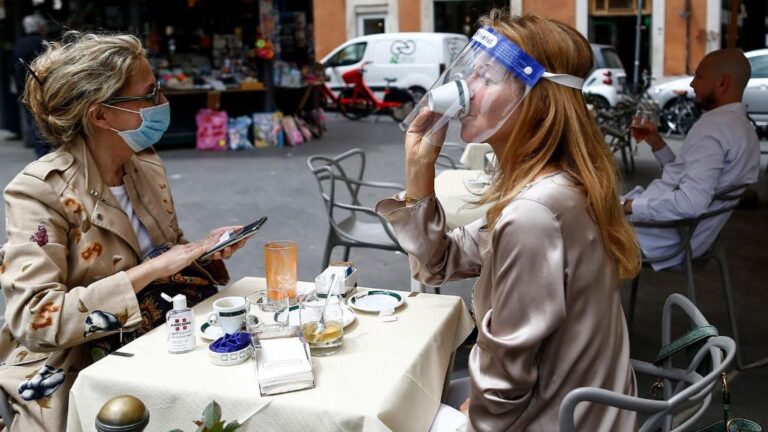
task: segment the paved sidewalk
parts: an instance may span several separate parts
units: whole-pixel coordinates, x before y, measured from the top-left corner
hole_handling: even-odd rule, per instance
[[[337,154],[354,147],[363,148],[367,155],[366,179],[403,183],[403,134],[390,118],[367,119],[354,123],[330,113],[328,131],[323,138],[294,148],[256,150],[251,152],[201,153],[191,149],[161,149],[161,156],[166,162],[182,229],[190,240],[200,238],[216,226],[247,223],[264,215],[270,220],[245,248],[228,263],[234,281],[246,275],[264,275],[263,243],[268,240],[293,239],[299,243],[299,279],[312,281],[319,272],[328,224],[315,180],[306,166],[307,157],[314,154]],[[756,188],[762,205],[756,209],[739,209],[725,228],[732,280],[745,357],[748,363],[768,356],[768,280],[768,181],[761,170],[761,178]],[[633,358],[652,359],[659,347],[661,306],[668,293],[685,291],[685,275],[652,272],[645,270],[642,276],[637,308],[636,332],[631,342]],[[409,290],[408,257],[384,251],[353,249],[351,259],[361,271],[360,283],[364,286]],[[736,375],[732,382],[734,415],[756,419],[768,427],[768,405],[764,392],[768,385],[768,366]],[[702,311],[725,335],[730,332],[716,265],[712,263],[695,278]],[[12,141],[0,130],[0,186],[5,186],[33,157],[33,150],[22,147],[21,141]],[[658,167],[644,145],[637,161],[637,173],[625,176],[625,191],[637,184],[646,184],[658,174]],[[468,304],[472,281],[450,283],[443,289],[443,293],[461,295]],[[457,359],[456,376],[466,375],[466,352],[461,352]],[[649,380],[639,380],[640,395],[648,396]],[[707,413],[710,421],[720,418],[721,414],[716,406]],[[365,196],[372,206],[382,196]],[[678,148],[681,141],[673,139],[671,146]],[[622,289],[626,300],[629,290],[627,285]],[[3,229],[0,233],[0,244],[4,241],[5,233]],[[0,208],[0,219],[4,221],[4,208]],[[341,259],[340,249],[333,257]],[[762,165],[764,171],[766,160],[764,155]]]

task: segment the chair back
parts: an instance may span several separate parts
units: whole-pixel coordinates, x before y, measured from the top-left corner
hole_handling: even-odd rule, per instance
[[[363,181],[366,163],[365,153],[360,149],[352,149],[335,156],[316,155],[308,158],[308,166],[317,181],[320,193],[324,203],[331,228],[338,236],[345,240],[360,243],[370,243],[370,241],[356,236],[349,230],[357,221],[380,224],[394,245],[399,245],[389,225],[372,207],[368,207],[363,204],[363,198],[377,199],[381,198],[380,193],[364,196],[363,187],[384,188],[396,190],[402,190],[403,186],[391,183]]]
[[[626,395],[599,388],[577,388],[568,393],[561,404],[560,411],[560,432],[575,431],[574,414],[577,405],[582,402],[590,402],[648,414],[647,418],[638,430],[642,432],[659,430],[666,431],[685,431],[700,418],[710,404],[713,389],[735,358],[736,348],[735,342],[731,338],[723,336],[711,336],[697,349],[685,368],[673,367],[671,355],[654,363],[632,360],[632,364],[636,372],[658,377],[663,382],[662,399],[648,399]],[[671,316],[673,307],[678,307],[686,314],[695,327],[708,327],[709,323],[691,301],[681,294],[672,294],[665,303],[662,321],[662,346],[667,347],[671,342]],[[672,428],[673,420],[676,415],[689,412],[690,407],[695,407],[695,412]],[[708,368],[709,372],[703,375],[698,372],[703,367]]]
[[[605,125],[600,125],[599,128],[607,144],[611,150],[614,153],[623,149],[628,149],[630,145],[629,133],[623,132],[611,126]]]
[[[365,154],[362,149],[352,149],[336,156],[316,155],[309,157],[307,162],[310,170],[315,176],[319,183],[321,192],[326,203],[332,201],[330,192],[334,192],[334,184],[330,180],[332,177],[343,183],[349,196],[351,204],[361,205],[358,197],[360,186],[359,182],[357,184],[353,181],[361,182],[364,176],[366,161]]]
[[[740,184],[727,187],[719,191],[713,196],[712,203],[722,202],[723,203],[720,207],[702,214],[697,217],[665,221],[633,221],[632,225],[636,227],[663,228],[669,228],[677,230],[681,240],[676,248],[671,252],[663,256],[653,257],[644,257],[644,262],[652,263],[668,261],[683,252],[690,256],[692,253],[691,241],[698,227],[701,222],[723,214],[732,212],[739,205],[739,201],[744,195],[749,184]],[[720,228],[717,236],[712,245],[717,245],[722,229],[725,225],[725,220]],[[702,255],[709,256],[709,250]]]

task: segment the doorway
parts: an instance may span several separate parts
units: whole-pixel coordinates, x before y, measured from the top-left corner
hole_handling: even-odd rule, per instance
[[[591,16],[589,26],[589,41],[596,43],[614,46],[623,64],[627,77],[627,83],[634,82],[634,69],[636,16],[632,15],[625,16]],[[640,41],[639,71],[650,70],[650,35],[649,30],[652,18],[648,15],[644,15],[642,19]]]
[[[386,24],[387,16],[384,14],[358,14],[357,21],[358,36],[363,36],[373,34],[386,33]]]

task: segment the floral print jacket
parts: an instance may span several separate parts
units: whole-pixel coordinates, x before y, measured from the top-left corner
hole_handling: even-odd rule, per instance
[[[120,330],[137,326],[141,320],[139,305],[125,271],[139,263],[141,254],[137,238],[127,217],[101,177],[94,161],[84,142],[79,140],[64,146],[27,166],[5,189],[7,243],[0,248],[0,284],[6,299],[5,324],[0,331],[0,385],[7,394],[12,408],[18,414],[11,430],[65,430],[68,391],[78,372],[89,363],[88,342]],[[177,223],[176,214],[163,163],[155,152],[151,149],[133,156],[125,166],[124,183],[135,212],[148,231],[154,245],[186,243]],[[220,262],[214,262],[211,267],[198,269],[214,283],[223,284],[229,282],[226,270]]]

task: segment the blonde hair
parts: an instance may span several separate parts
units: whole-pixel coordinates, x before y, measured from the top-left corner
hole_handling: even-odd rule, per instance
[[[82,135],[92,135],[93,130],[88,118],[88,110],[95,103],[117,96],[133,72],[138,60],[144,57],[144,50],[139,39],[131,35],[99,35],[71,31],[64,34],[60,42],[46,43],[46,49],[30,66],[31,71],[27,76],[23,100],[32,114],[42,136],[54,146],[63,145]]]
[[[588,111],[580,90],[566,87],[542,78],[533,88],[517,109],[516,126],[508,139],[503,154],[499,155],[499,169],[494,183],[480,199],[481,203],[493,203],[486,216],[490,226],[494,226],[504,208],[521,190],[524,186],[549,169],[556,168],[566,173],[585,194],[590,215],[599,229],[605,250],[615,263],[620,279],[633,278],[640,269],[640,254],[634,232],[625,218],[618,196],[618,175],[615,162],[594,120]],[[592,67],[593,58],[591,48],[587,40],[573,28],[558,22],[533,15],[511,16],[504,10],[496,9],[480,20],[481,24],[488,25],[499,31],[539,62],[547,71],[585,77]]]

